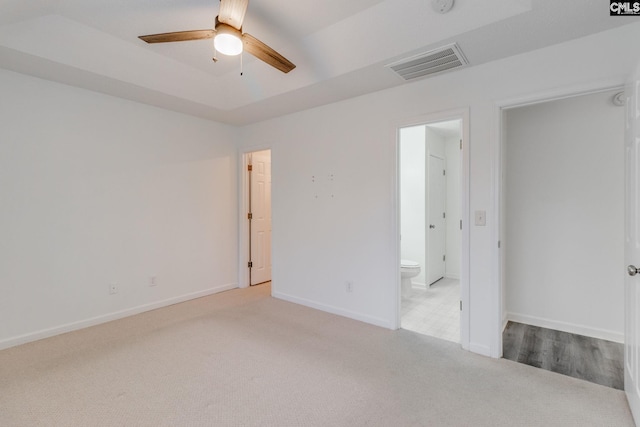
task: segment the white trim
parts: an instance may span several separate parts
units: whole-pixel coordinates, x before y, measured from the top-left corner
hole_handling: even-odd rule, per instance
[[[461,313],[460,343],[463,349],[482,354],[486,354],[486,347],[480,346],[472,347],[470,343],[470,272],[470,179],[470,118],[469,107],[460,108],[415,116],[410,118],[398,119],[393,123],[393,136],[395,141],[394,160],[395,171],[393,175],[392,216],[392,225],[396,238],[393,250],[394,254],[393,260],[396,273],[396,279],[391,293],[393,308],[393,318],[395,322],[392,329],[400,328],[401,321],[400,270],[400,203],[399,174],[400,170],[399,155],[400,129],[402,128],[458,119],[462,120],[462,133],[463,147],[461,155],[461,195],[461,218],[463,222],[463,229],[461,233],[461,256],[460,277],[461,299],[463,306]]]
[[[356,320],[389,329],[396,329],[388,319],[379,318],[347,310],[333,306],[320,303],[307,299],[301,298],[278,292],[273,292],[272,295],[275,298],[301,305],[322,311]]]
[[[491,357],[491,350],[488,346],[475,343],[471,343],[469,344],[469,348],[468,350],[474,353],[489,357]]]
[[[470,201],[470,148],[471,144],[470,133],[470,115],[469,108],[465,108],[462,112],[463,124],[462,129],[463,133],[462,137],[463,141],[461,175],[461,216],[463,223],[463,229],[461,232],[461,268],[460,273],[461,295],[461,299],[463,306],[461,313],[461,343],[463,348],[468,350],[473,351],[470,344],[470,313],[471,309],[470,288],[470,236],[471,224]]]
[[[638,421],[635,414],[640,414],[640,406],[638,403],[638,398],[630,398],[632,396],[637,397],[638,393],[638,390],[634,388],[635,380],[631,378],[631,371],[626,368],[626,361],[625,359],[624,380],[624,385],[625,393],[627,397],[627,402],[629,406],[636,425],[640,425]],[[626,350],[625,353],[626,356]]]
[[[508,314],[506,311],[503,314],[502,322],[501,333],[502,334],[506,328],[507,325],[509,321]]]
[[[519,323],[561,331],[581,335],[620,343],[624,343],[624,333],[616,331],[590,327],[589,326],[576,324],[522,314],[508,312],[506,316],[507,320]]]
[[[42,330],[10,338],[0,341],[0,350],[39,340],[101,324],[172,305],[233,289],[238,287],[237,283],[232,283],[171,298],[103,315]]]
[[[491,357],[498,358],[502,356],[502,333],[506,324],[505,320],[507,316],[503,311],[502,301],[504,289],[501,275],[504,252],[497,248],[497,243],[505,237],[500,234],[502,219],[504,215],[501,204],[502,190],[502,155],[504,151],[503,124],[502,115],[504,110],[585,95],[615,90],[624,90],[624,86],[617,81],[609,79],[549,90],[496,101],[494,105],[494,121],[491,138],[494,145],[492,164],[492,178],[493,183],[492,194],[494,205],[494,221],[495,225],[492,230],[495,244],[493,250],[493,268],[494,280],[492,284],[491,295],[493,306],[494,328],[491,339]]]
[[[248,269],[247,266],[249,257],[248,252],[248,237],[249,233],[247,220],[245,216],[248,208],[248,181],[247,177],[248,155],[251,151],[241,151],[238,157],[239,166],[238,179],[238,188],[239,192],[238,203],[239,220],[238,227],[238,281],[240,289],[249,287]]]
[[[391,174],[392,185],[391,206],[391,229],[395,236],[394,243],[392,250],[392,259],[388,262],[393,263],[391,267],[395,273],[395,279],[392,283],[390,290],[389,300],[392,305],[391,329],[398,330],[401,326],[401,276],[400,269],[401,261],[400,238],[400,181],[399,177],[400,169],[400,131],[401,125],[396,124],[392,126],[394,143],[392,147],[394,173]]]
[[[493,185],[492,186],[491,197],[493,201],[493,221],[490,222],[491,229],[490,234],[494,237],[491,246],[493,265],[493,276],[495,279],[495,284],[490,290],[492,309],[490,313],[492,320],[491,322],[500,333],[491,335],[490,343],[490,356],[494,358],[501,358],[503,346],[502,340],[503,322],[503,290],[502,285],[503,281],[502,274],[503,252],[497,245],[501,240],[502,218],[504,214],[501,208],[501,201],[502,193],[501,189],[502,181],[502,171],[503,167],[502,162],[503,143],[502,120],[503,108],[500,106],[494,110],[494,125],[492,129],[491,139],[493,152],[491,168],[492,179]]]
[[[506,109],[527,106],[559,100],[580,96],[616,90],[624,90],[624,84],[620,84],[618,81],[610,80],[603,81],[554,89],[543,92],[537,92],[530,94],[499,100],[496,104],[500,109]]]

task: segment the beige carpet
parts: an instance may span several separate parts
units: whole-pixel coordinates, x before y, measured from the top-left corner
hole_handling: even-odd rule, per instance
[[[256,288],[230,291],[0,352],[0,426],[409,426],[633,426],[633,422],[623,392],[505,360],[494,360],[462,351],[458,345],[405,331],[391,331],[271,298],[268,285]]]

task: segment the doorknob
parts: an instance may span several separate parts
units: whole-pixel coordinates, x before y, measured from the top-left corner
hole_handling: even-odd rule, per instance
[[[627,271],[630,276],[634,276],[639,273],[640,273],[640,268],[638,268],[633,265],[629,265],[627,269]]]
[[[430,229],[435,229],[435,225],[431,224],[429,226]]]

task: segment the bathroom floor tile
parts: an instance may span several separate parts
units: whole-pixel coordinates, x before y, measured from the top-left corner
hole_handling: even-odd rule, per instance
[[[459,280],[445,278],[428,287],[420,285],[414,285],[411,295],[403,296],[401,305],[402,311],[401,327],[415,332],[459,343],[460,337],[460,314],[459,310],[460,290]]]

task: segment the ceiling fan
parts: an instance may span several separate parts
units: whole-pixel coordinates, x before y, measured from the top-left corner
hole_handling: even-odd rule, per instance
[[[139,36],[140,39],[148,43],[159,43],[209,39],[213,38],[216,51],[226,55],[237,55],[245,51],[259,59],[285,73],[294,69],[295,65],[273,49],[249,34],[242,32],[242,25],[247,8],[249,0],[220,0],[220,6],[219,13],[215,20],[215,25],[214,29],[183,31]],[[214,61],[218,60],[214,57]]]

